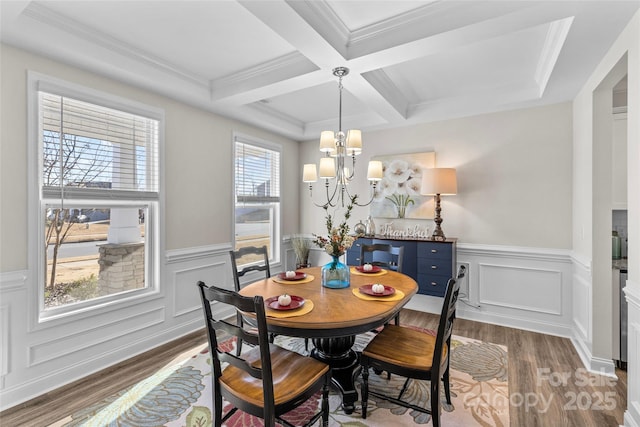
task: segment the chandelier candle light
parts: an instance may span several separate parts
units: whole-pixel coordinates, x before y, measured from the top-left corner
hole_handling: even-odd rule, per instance
[[[431,239],[444,241],[446,238],[441,227],[442,220],[441,215],[441,195],[455,195],[457,192],[457,187],[456,170],[453,168],[428,168],[423,170],[421,188],[421,195],[435,195],[435,220],[436,226],[432,235]]]
[[[320,204],[313,202],[317,206],[325,208],[339,206],[345,207],[345,196],[349,202],[353,196],[349,191],[348,185],[354,177],[355,171],[356,156],[362,153],[362,138],[361,131],[356,129],[349,130],[345,133],[342,129],[342,78],[350,73],[347,67],[338,67],[333,69],[333,75],[339,78],[339,122],[338,131],[321,131],[319,150],[326,155],[319,160],[319,177],[325,180],[326,200]],[[383,177],[382,165],[381,161],[369,161],[367,178],[373,188],[371,199],[365,204],[355,203],[359,206],[365,206],[371,203],[375,194],[376,185]],[[310,195],[312,198],[312,183],[317,181],[318,177],[316,164],[305,164],[303,168],[303,182],[308,183]],[[351,167],[347,166],[347,157],[351,157]],[[333,188],[330,188],[330,180],[334,180]]]

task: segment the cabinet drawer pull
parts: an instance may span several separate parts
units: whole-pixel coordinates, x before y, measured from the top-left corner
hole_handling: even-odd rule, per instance
[[[432,269],[434,270],[438,268],[436,265],[432,265],[431,268]]]
[[[437,286],[437,283],[435,282],[431,282],[432,287],[433,286]]]
[[[437,249],[431,249],[431,253],[437,253]]]

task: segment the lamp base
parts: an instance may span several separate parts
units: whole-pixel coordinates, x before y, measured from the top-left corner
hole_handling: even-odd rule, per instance
[[[441,228],[437,227],[430,239],[436,241],[444,241],[447,239],[446,238]]]
[[[441,227],[442,220],[441,215],[441,199],[440,194],[435,194],[435,216],[434,221],[436,224],[436,226],[433,233],[432,232],[431,240],[438,240],[445,241],[446,238]]]

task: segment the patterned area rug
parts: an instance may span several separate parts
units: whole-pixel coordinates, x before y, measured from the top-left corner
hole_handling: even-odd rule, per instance
[[[182,359],[165,367],[152,376],[127,389],[96,404],[75,413],[51,426],[126,426],[135,427],[156,426],[179,427],[202,427],[211,426],[211,385],[208,346],[203,346],[184,354]],[[452,405],[447,405],[443,394],[442,426],[509,426],[509,400],[507,376],[507,349],[502,346],[462,337],[454,336],[452,340],[451,379]],[[330,426],[399,426],[430,424],[430,415],[404,408],[370,395],[367,419],[362,420],[359,405],[353,414],[346,416],[340,407],[340,396],[332,390],[330,396]],[[389,381],[385,372],[380,376],[370,372],[370,389],[385,390],[397,394],[404,383],[403,378],[393,375]],[[424,381],[411,381],[404,398],[422,406],[429,403],[429,383]],[[301,425],[319,406],[319,395],[309,400],[305,405],[287,415],[286,419],[296,425]],[[261,420],[238,411],[224,424],[228,427],[261,426]],[[278,336],[275,343],[304,354],[304,340]],[[358,335],[355,346],[358,351],[372,338],[373,334]],[[235,340],[228,340],[225,344],[233,349]]]

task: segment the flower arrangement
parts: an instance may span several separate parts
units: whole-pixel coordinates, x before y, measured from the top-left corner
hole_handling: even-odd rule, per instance
[[[347,222],[351,216],[351,212],[357,199],[357,195],[351,197],[350,201],[346,209],[344,216],[344,220],[336,227],[334,225],[334,219],[331,214],[328,213],[328,206],[323,207],[327,212],[326,217],[326,226],[328,235],[324,236],[313,234],[314,238],[313,243],[319,247],[324,249],[331,257],[338,257],[342,255],[353,245],[355,238],[349,235],[349,226]]]
[[[401,159],[395,159],[389,162],[385,162],[383,168],[384,172],[384,176],[380,184],[376,197],[378,199],[384,198],[392,203],[396,208],[398,218],[404,218],[407,210],[408,206],[415,204],[413,197],[420,195],[421,175],[421,171],[420,166]]]

